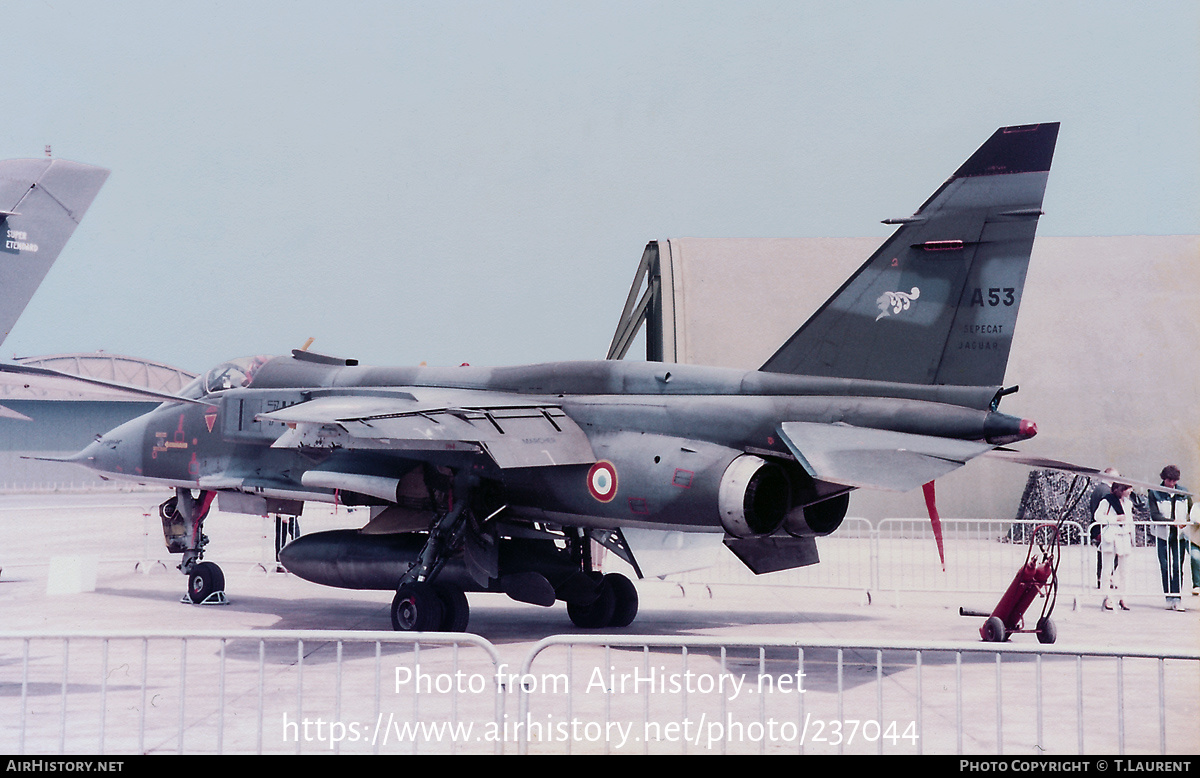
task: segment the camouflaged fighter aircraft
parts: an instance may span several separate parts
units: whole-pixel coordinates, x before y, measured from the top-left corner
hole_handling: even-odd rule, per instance
[[[924,485],[997,447],[1035,435],[1033,422],[999,412],[1005,369],[1059,124],[1000,128],[911,216],[887,221],[900,226],[849,280],[757,371],[658,363],[572,362],[496,368],[372,367],[296,349],[290,356],[241,358],[216,367],[155,410],[109,432],[69,460],[112,476],[176,488],[161,510],[171,550],[182,553],[190,598],[198,603],[223,591],[223,574],[204,554],[203,519],[217,495],[222,510],[297,514],[308,499],[371,506],[371,520],[360,530],[320,532],[300,537],[282,549],[281,564],[304,579],[332,586],[395,591],[390,615],[397,630],[463,630],[469,617],[465,592],[504,592],[516,600],[547,606],[562,599],[574,624],[587,628],[626,627],[638,612],[637,590],[627,577],[594,571],[591,540],[638,566],[624,530],[636,528],[719,534],[755,573],[817,563],[816,538],[838,529],[853,489],[907,490]]]

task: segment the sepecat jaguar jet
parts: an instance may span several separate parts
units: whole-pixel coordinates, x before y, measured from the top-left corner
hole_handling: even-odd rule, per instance
[[[171,550],[182,553],[190,598],[198,603],[224,590],[223,574],[204,554],[203,521],[216,497],[223,511],[297,514],[308,500],[371,506],[371,520],[361,529],[305,534],[281,549],[280,562],[301,578],[330,586],[394,591],[391,617],[396,630],[464,630],[468,619],[466,592],[502,592],[517,600],[545,606],[565,600],[571,621],[583,628],[625,628],[638,613],[638,592],[626,576],[595,571],[593,540],[639,568],[629,529],[716,533],[745,564],[758,573],[817,563],[817,538],[837,530],[855,488],[910,491],[992,450],[1036,434],[1034,422],[999,411],[1006,365],[1059,126],[1052,123],[998,129],[911,217],[887,220],[899,228],[757,371],[674,364],[609,361],[547,363],[515,367],[375,367],[297,349],[287,356],[242,358],[218,366],[152,411],[107,433],[69,460],[108,475],[176,489],[161,508]]]

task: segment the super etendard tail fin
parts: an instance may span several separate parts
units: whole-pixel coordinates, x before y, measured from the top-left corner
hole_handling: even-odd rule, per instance
[[[910,217],[885,221],[901,226],[857,272],[761,367],[762,371],[922,384],[997,386],[1002,384],[1059,125],[1054,123],[1000,128]]]
[[[110,172],[101,168],[63,160],[46,158],[0,161],[0,277],[0,342],[6,337],[39,286],[108,176]]]

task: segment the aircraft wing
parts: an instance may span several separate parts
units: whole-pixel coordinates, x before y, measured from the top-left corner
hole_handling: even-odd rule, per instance
[[[419,399],[408,393],[389,396],[338,396],[322,397],[275,411],[259,414],[257,418],[295,425],[272,444],[277,448],[311,447],[405,451],[486,453],[501,469],[594,463],[596,459],[586,435],[559,407],[550,404],[525,401],[508,394],[488,392],[440,393]],[[457,399],[464,403],[446,402]]]
[[[804,422],[783,422],[779,427],[782,438],[802,466],[814,479],[849,486],[901,492],[915,488],[946,474],[995,447],[989,443],[864,428],[847,425]]]
[[[203,401],[179,396],[146,388],[77,375],[46,368],[17,364],[0,364],[0,386],[4,386],[96,394],[123,399],[158,401],[174,401],[202,405],[212,405]]]

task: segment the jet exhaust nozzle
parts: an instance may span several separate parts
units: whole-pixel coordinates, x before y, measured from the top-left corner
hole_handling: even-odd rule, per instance
[[[740,455],[728,466],[719,484],[718,503],[721,523],[726,532],[737,538],[757,537],[772,534],[784,520],[790,505],[790,483],[782,469],[752,455]]]
[[[847,513],[849,502],[849,491],[839,495],[789,511],[783,525],[784,530],[793,537],[822,537],[830,534],[839,528]]]

